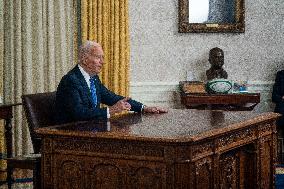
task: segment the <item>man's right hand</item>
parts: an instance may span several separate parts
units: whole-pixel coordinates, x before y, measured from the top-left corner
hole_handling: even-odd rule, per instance
[[[131,106],[127,101],[131,98],[127,97],[123,98],[125,99],[120,100],[115,104],[114,105],[109,107],[109,111],[110,115],[114,115],[115,113],[119,113],[123,111],[129,111],[131,108]]]

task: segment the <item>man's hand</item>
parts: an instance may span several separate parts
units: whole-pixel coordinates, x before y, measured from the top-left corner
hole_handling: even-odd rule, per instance
[[[146,113],[159,113],[157,114],[162,113],[166,113],[169,111],[167,109],[159,107],[150,107],[144,106],[143,112]]]
[[[115,104],[113,106],[109,107],[109,111],[110,115],[112,115],[116,113],[119,113],[126,110],[127,111],[129,111],[131,109],[131,105],[127,102],[130,98],[128,97],[123,98],[125,99],[120,100]]]

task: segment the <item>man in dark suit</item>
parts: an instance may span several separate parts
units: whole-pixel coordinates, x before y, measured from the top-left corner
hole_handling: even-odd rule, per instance
[[[280,130],[280,127],[283,131],[284,127],[284,116],[283,118],[284,110],[284,70],[280,71],[278,71],[276,77],[275,82],[273,86],[272,99],[272,101],[276,104],[275,109],[274,111],[283,115],[281,117],[277,122],[277,125]]]
[[[79,63],[62,78],[57,88],[56,97],[56,109],[57,107],[56,120],[60,123],[96,119],[105,119],[109,118],[116,113],[119,113],[123,111],[130,111],[150,113],[162,113],[167,112],[167,110],[159,107],[150,107],[146,106],[141,103],[131,99],[128,97],[117,95],[106,88],[101,82],[97,74],[99,74],[102,68],[104,62],[103,59],[104,54],[102,48],[98,43],[91,41],[87,41],[79,48]],[[108,107],[103,108],[99,107],[101,103],[108,105]]]

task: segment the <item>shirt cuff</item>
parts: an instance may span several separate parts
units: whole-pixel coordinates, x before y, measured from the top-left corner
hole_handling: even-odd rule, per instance
[[[143,112],[145,105],[143,103],[141,107],[141,112]]]
[[[107,117],[109,120],[110,117],[109,108],[107,106]]]
[[[107,131],[110,131],[111,125],[110,126],[110,121],[107,121]]]

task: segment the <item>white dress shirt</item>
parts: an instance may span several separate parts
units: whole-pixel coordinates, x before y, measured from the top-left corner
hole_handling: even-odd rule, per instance
[[[90,78],[91,78],[89,74],[83,69],[83,67],[78,64],[79,69],[83,76],[90,90]],[[107,118],[110,118],[109,108],[107,106]]]

